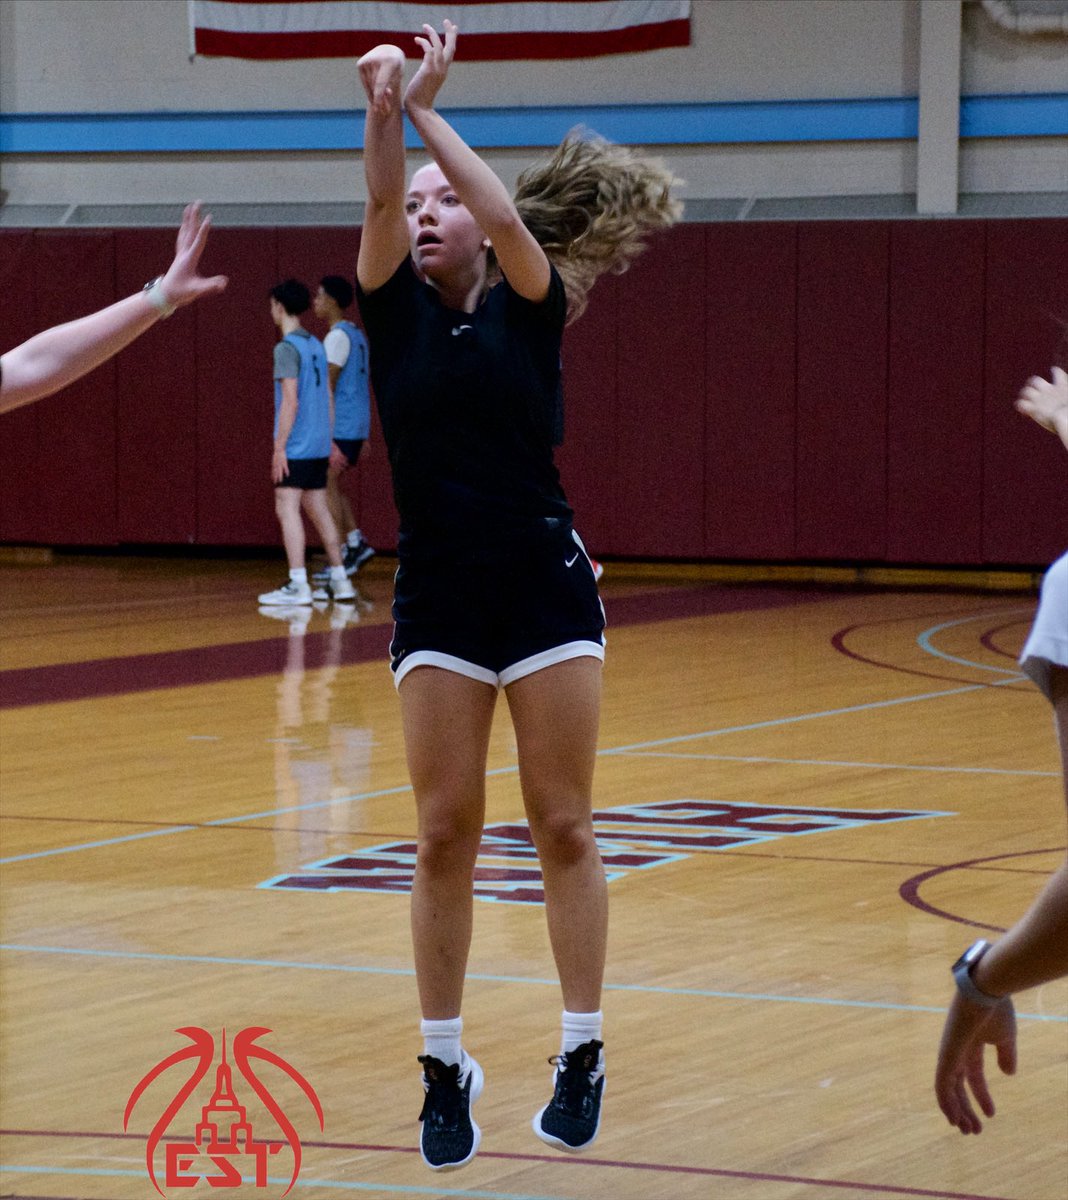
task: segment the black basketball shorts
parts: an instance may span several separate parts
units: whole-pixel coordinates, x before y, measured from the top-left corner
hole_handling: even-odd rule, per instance
[[[394,635],[390,648],[392,670],[397,687],[410,670],[423,665],[450,670],[499,688],[541,669],[579,656],[603,659],[605,618],[589,558],[579,537],[569,525],[562,525],[531,545],[519,546],[509,560],[492,565],[464,563],[462,556],[432,564],[401,561],[395,579]]]

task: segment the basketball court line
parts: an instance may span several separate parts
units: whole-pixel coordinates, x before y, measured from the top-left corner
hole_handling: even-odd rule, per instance
[[[845,1189],[874,1195],[920,1197],[926,1200],[1011,1200],[1006,1197],[882,1184],[751,1171],[582,1157],[565,1158],[540,1155],[481,1151],[481,1158],[534,1163],[572,1170],[593,1167],[663,1174],[792,1184],[822,1188]],[[479,1189],[444,1188],[440,1186],[348,1182],[302,1177],[295,1182],[298,1189],[315,1186],[343,1190],[419,1196],[454,1197],[458,1200],[570,1200],[558,1193],[552,1196],[496,1192]],[[0,1170],[16,1174],[54,1174],[70,1176],[144,1178],[148,1172],[110,1168],[56,1168],[5,1164]],[[327,1146],[350,1150],[413,1154],[417,1149],[406,1146],[367,1146],[327,1143]],[[269,1184],[287,1184],[289,1179],[268,1177]],[[17,1137],[21,1131],[0,1131]],[[307,1148],[323,1143],[302,1142]],[[66,1136],[57,1132],[51,1136]]]
[[[1033,609],[1019,609],[1001,610],[997,613],[982,613],[941,623],[922,632],[917,638],[917,643],[925,653],[949,662],[988,672],[1012,676],[1015,681],[1028,678],[1021,671],[992,666],[949,654],[933,645],[933,637],[943,630],[980,620],[988,619],[993,616],[1013,616],[1023,613],[1032,613]]]
[[[640,742],[599,750],[597,756],[621,755],[662,746],[744,732],[781,727],[826,717],[846,715],[985,690],[991,687],[1003,686],[1012,680],[998,680],[990,684],[974,684],[911,696],[867,702],[838,709],[824,710]],[[288,812],[302,811],[403,793],[411,790],[410,783],[379,790],[214,820],[205,824],[212,825],[225,825],[260,819]],[[172,833],[188,832],[196,826],[176,825],[166,830],[156,830],[88,843],[0,858],[0,864],[4,865],[117,844]],[[518,773],[518,764],[486,771],[488,776]]]
[[[889,763],[784,758],[761,756],[739,756],[659,751],[616,751],[612,753],[626,753],[628,757],[672,758],[762,764],[803,765],[886,770],[927,772],[1060,778],[1060,772],[1013,769]]]
[[[7,952],[177,964],[190,963],[213,966],[239,966],[402,978],[415,978],[415,969],[220,956],[175,954],[5,943],[0,948]],[[854,1008],[896,1013],[932,1013],[944,1016],[948,1009],[944,1007],[799,995],[731,991],[606,982],[603,986],[606,992],[649,994],[685,998],[755,1001],[841,1008]],[[559,989],[559,979],[467,972],[467,981],[516,984]],[[1068,1024],[1068,1015],[1016,1012],[1017,1019]]]
[[[551,1196],[504,1192],[411,1185],[338,1181],[300,1177],[294,1185],[295,1190],[316,1186],[347,1191],[387,1193],[395,1195],[454,1197],[458,1200],[567,1200],[558,1194]],[[0,1177],[5,1173],[33,1175],[58,1175],[79,1178],[135,1178],[144,1180],[148,1178],[146,1169],[136,1170],[108,1168],[44,1167],[24,1165],[0,1165]],[[289,1178],[268,1176],[268,1185],[288,1185]],[[243,1183],[255,1183],[254,1176],[243,1177]],[[948,1193],[927,1193],[940,1198]],[[993,1200],[993,1198],[978,1198],[978,1200]]]

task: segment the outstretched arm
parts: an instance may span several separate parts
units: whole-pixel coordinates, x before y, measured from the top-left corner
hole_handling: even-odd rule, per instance
[[[365,120],[364,161],[368,198],[357,264],[357,278],[364,291],[370,292],[388,282],[409,251],[408,232],[404,209],[405,187],[405,158],[401,101],[401,81],[404,56],[398,47],[383,43],[359,59],[359,73],[368,101]]]
[[[444,41],[431,25],[423,25],[425,36],[415,38],[425,54],[423,62],[409,84],[404,97],[405,109],[431,155],[464,205],[491,242],[499,265],[510,286],[522,297],[541,302],[549,292],[550,268],[544,251],[523,223],[507,189],[492,170],[433,108],[435,97],[443,84],[455,53],[458,27],[446,19]]]
[[[958,992],[954,997],[944,1026],[935,1074],[935,1091],[938,1103],[947,1120],[965,1134],[981,1132],[982,1124],[973,1104],[973,1099],[988,1118],[996,1112],[985,1076],[983,1057],[986,1044],[995,1046],[999,1068],[1008,1075],[1016,1070],[1016,1028],[1012,994],[1068,975],[1068,860],[1059,866],[1025,915],[980,959],[970,974],[979,991],[1004,998],[993,1009],[979,1006]],[[1060,746],[1066,803],[1068,799],[1068,667],[1054,666],[1051,672],[1051,689]]]
[[[78,379],[123,349],[164,315],[164,311],[143,291],[101,310],[36,335],[0,357],[0,413],[48,396]],[[169,310],[189,303],[201,296],[222,291],[228,282],[225,276],[206,278],[197,273],[198,263],[205,246],[211,217],[201,219],[199,202],[186,207],[178,234],[175,258],[157,286],[158,301]]]
[[[1049,431],[1057,434],[1068,449],[1068,373],[1059,367],[1052,367],[1050,382],[1039,376],[1030,378],[1022,389],[1014,405],[1018,411],[1030,417]]]

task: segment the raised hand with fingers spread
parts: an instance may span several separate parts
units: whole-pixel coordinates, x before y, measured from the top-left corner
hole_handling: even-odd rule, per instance
[[[444,22],[444,40],[430,24],[423,24],[424,36],[414,38],[425,54],[422,63],[406,88],[404,96],[404,105],[409,114],[414,109],[432,109],[436,97],[447,77],[449,67],[455,55],[458,27],[447,18]]]

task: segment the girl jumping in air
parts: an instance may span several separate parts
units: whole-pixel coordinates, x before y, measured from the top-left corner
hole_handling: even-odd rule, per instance
[[[431,1169],[460,1167],[475,1157],[481,1134],[470,1112],[483,1086],[482,1068],[461,1044],[461,1003],[472,927],[473,875],[483,829],[487,751],[496,697],[503,688],[514,725],[524,806],[543,875],[548,929],[565,1003],[560,1054],[554,1058],[553,1095],[532,1122],[544,1142],[569,1152],[589,1147],[599,1131],[605,1071],[600,1003],[607,930],[606,881],[592,826],[591,797],[600,704],[604,618],[590,561],[576,531],[551,457],[563,328],[585,305],[586,294],[600,273],[623,270],[640,249],[644,232],[671,224],[681,208],[669,193],[674,180],[663,167],[596,138],[568,137],[548,163],[524,172],[515,198],[433,107],[457,48],[457,28],[446,20],[443,36],[423,25],[423,61],[403,93],[403,106],[433,160],[406,182],[401,108],[403,51],[380,45],[359,60],[367,97],[365,159],[368,199],[357,268],[358,301],[370,344],[372,379],[392,470],[400,527],[391,655],[418,818],[418,854],[412,894],[412,928],[424,1043],[421,1154]]]

